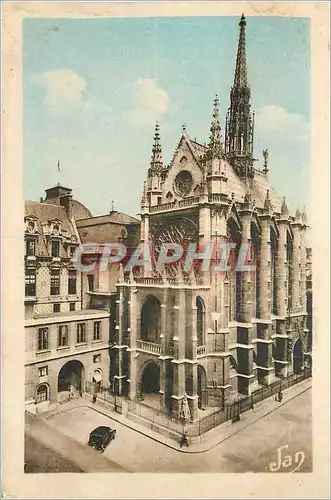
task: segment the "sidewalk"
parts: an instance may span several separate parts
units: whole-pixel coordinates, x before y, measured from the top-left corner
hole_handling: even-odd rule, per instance
[[[304,392],[311,389],[312,379],[307,379],[283,391],[283,399],[282,403],[275,400],[275,396],[269,398],[257,404],[253,410],[249,410],[241,414],[241,420],[234,424],[230,421],[224,423],[207,432],[198,438],[200,443],[192,443],[189,447],[181,448],[176,440],[166,437],[111,410],[97,403],[93,404],[89,401],[85,399],[81,404],[89,406],[99,413],[109,417],[113,420],[146,436],[170,448],[183,453],[203,453],[213,448],[254,423],[284,405],[289,401]],[[46,418],[52,414],[54,415],[57,411],[49,412]]]

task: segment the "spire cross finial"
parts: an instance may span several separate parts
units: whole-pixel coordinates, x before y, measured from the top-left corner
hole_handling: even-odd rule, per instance
[[[187,130],[186,124],[184,122],[182,125],[182,130],[183,134],[186,134]]]
[[[240,22],[239,21],[240,31],[239,38],[237,55],[236,64],[234,87],[248,87],[247,78],[247,74],[246,51],[246,37],[245,28],[247,23],[246,22],[244,14],[243,13]]]

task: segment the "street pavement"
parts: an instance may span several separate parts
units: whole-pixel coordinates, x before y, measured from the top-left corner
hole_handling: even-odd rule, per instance
[[[117,461],[112,461],[87,445],[85,441],[81,444],[78,440],[73,439],[68,433],[63,433],[55,427],[51,427],[38,417],[27,417],[25,424],[26,443],[25,450],[26,472],[44,472],[46,467],[49,470],[54,463],[54,472],[68,472],[68,467],[73,467],[84,472],[131,472],[126,468],[122,467]],[[47,450],[45,457],[45,464],[40,465],[40,471],[38,468],[38,464],[33,447],[36,441],[41,445],[40,450],[41,454]],[[63,469],[59,470],[59,461],[62,456],[62,460]]]
[[[275,407],[273,411],[244,428],[239,427],[237,432],[209,450],[198,453],[182,453],[132,429],[113,419],[96,411],[88,405],[71,407],[64,411],[51,416],[47,421],[48,425],[80,444],[80,453],[87,453],[88,447],[86,443],[91,430],[100,425],[107,425],[117,430],[116,439],[112,441],[102,456],[109,459],[109,464],[117,464],[120,468],[135,472],[270,472],[312,472],[311,399],[311,388],[285,403]],[[93,459],[89,466],[89,471],[93,472]]]
[[[57,452],[53,449],[46,446],[36,439],[26,434],[25,437],[25,473],[35,473],[78,472],[82,472],[84,471],[74,464],[71,460]]]

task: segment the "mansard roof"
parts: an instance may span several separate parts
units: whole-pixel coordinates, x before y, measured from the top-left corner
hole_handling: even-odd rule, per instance
[[[31,236],[36,235],[36,255],[41,256],[50,256],[50,247],[46,244],[47,240],[46,236],[49,235],[48,230],[51,223],[59,223],[61,227],[61,237],[65,239],[66,242],[75,244],[79,243],[78,235],[74,226],[68,216],[64,207],[50,203],[27,201],[25,204],[25,219],[29,219],[29,218],[35,222],[35,232],[31,233]],[[67,257],[61,245],[60,252],[60,257]]]
[[[71,234],[75,234],[75,230],[73,224],[69,219],[66,211],[64,207],[50,203],[27,201],[25,204],[25,217],[32,216],[37,217],[37,223],[40,227],[37,229],[41,231],[41,223],[52,221],[57,219],[57,220],[61,221],[61,228]]]

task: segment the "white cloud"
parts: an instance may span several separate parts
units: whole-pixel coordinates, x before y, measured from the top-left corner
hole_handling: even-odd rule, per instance
[[[268,105],[259,109],[256,115],[255,122],[257,131],[260,136],[272,136],[292,141],[293,140],[307,140],[309,137],[309,122],[304,115],[297,113],[290,113],[285,109],[279,106],[273,105]]]
[[[154,80],[150,79],[139,79],[134,85],[133,94],[133,108],[128,113],[129,120],[138,125],[144,126],[152,124],[166,114],[168,110],[170,101],[169,97],[166,91],[157,86]]]
[[[45,91],[44,102],[45,105],[54,116],[59,116],[80,108],[84,105],[84,94],[86,86],[86,80],[70,68],[60,68],[43,72],[35,76],[34,81],[38,84],[43,87]]]

